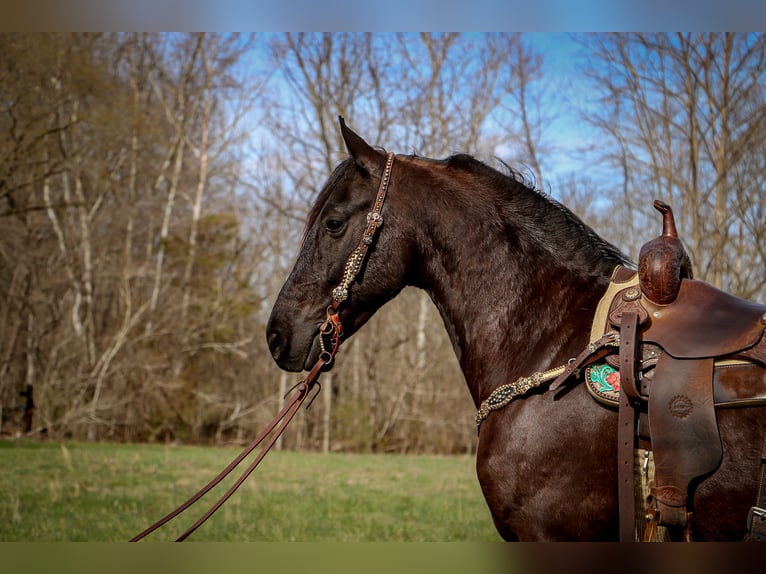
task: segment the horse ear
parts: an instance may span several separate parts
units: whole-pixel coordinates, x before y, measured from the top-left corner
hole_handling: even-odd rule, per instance
[[[354,159],[359,167],[375,177],[381,177],[385,164],[385,156],[371,147],[368,143],[346,125],[343,117],[339,116],[340,129],[347,149],[349,153]]]

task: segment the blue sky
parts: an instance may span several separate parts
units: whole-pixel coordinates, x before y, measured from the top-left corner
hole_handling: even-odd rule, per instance
[[[580,70],[584,62],[584,47],[580,45],[570,32],[525,33],[525,42],[543,55],[544,79],[549,96],[555,100],[550,102],[548,111],[554,115],[553,123],[544,135],[544,143],[550,145],[552,149],[540,157],[549,185],[555,185],[557,177],[564,177],[574,172],[582,172],[585,161],[582,156],[582,148],[590,142],[593,146],[599,137],[591,126],[580,118],[580,111],[592,106],[596,95],[592,88]],[[588,172],[593,173],[594,169],[591,164]]]

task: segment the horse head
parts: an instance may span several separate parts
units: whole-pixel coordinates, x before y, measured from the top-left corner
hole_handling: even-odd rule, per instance
[[[346,263],[358,245],[368,225],[367,217],[370,212],[386,167],[387,155],[369,145],[340,119],[340,130],[350,157],[338,165],[321,191],[309,214],[301,248],[294,266],[275,302],[267,327],[267,341],[273,357],[280,367],[290,372],[311,368],[321,353],[318,334],[333,298],[333,290],[343,282]],[[351,336],[386,302],[396,296],[406,283],[406,274],[413,255],[399,221],[397,204],[402,204],[401,198],[388,198],[382,212],[384,222],[370,245],[366,260],[349,287],[349,293],[338,309],[345,339]],[[391,186],[395,187],[396,177],[392,177]]]

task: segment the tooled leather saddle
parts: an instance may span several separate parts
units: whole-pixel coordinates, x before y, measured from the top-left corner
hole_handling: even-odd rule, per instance
[[[644,245],[639,254],[638,272],[619,267],[594,319],[590,345],[551,386],[555,388],[583,366],[589,390],[599,400],[618,407],[618,485],[621,541],[651,540],[660,525],[691,540],[690,482],[716,470],[722,459],[722,448],[715,408],[766,403],[766,306],[739,299],[693,277],[691,263],[678,237],[670,205],[655,200],[654,207],[663,214],[663,234]],[[637,532],[634,460],[637,447],[652,451],[654,463],[654,479],[647,502],[644,533]],[[749,517],[751,538],[766,538],[766,492],[762,492]],[[762,472],[766,467],[766,448],[764,444]]]

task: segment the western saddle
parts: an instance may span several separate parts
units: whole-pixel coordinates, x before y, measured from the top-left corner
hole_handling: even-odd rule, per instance
[[[678,237],[671,207],[658,200],[653,205],[663,216],[663,233],[641,247],[637,272],[619,266],[594,318],[590,344],[558,377],[551,388],[558,388],[568,377],[584,368],[588,388],[595,398],[618,408],[618,488],[621,541],[655,540],[661,525],[675,539],[691,540],[690,482],[715,471],[723,455],[715,408],[766,404],[766,305],[744,301],[693,278],[691,262]],[[766,540],[766,441],[761,458],[761,482],[756,502],[748,515],[749,540]],[[635,466],[637,448],[653,456],[654,476],[647,496],[637,490]],[[642,534],[636,519],[636,506],[644,510]]]

